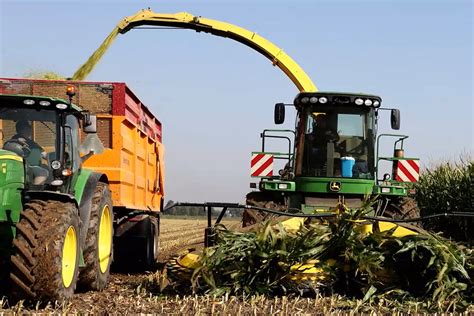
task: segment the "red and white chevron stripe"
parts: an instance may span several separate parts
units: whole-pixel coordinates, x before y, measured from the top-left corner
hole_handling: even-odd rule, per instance
[[[254,177],[262,177],[273,176],[273,155],[269,154],[261,153],[252,153],[251,164],[251,176]]]
[[[396,181],[403,182],[417,182],[419,179],[419,171],[420,169],[419,164],[419,160],[400,160],[397,162],[396,177]]]

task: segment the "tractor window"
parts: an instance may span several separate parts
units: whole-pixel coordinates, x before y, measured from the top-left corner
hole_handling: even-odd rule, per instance
[[[76,172],[80,167],[79,142],[79,124],[77,118],[73,115],[68,115],[66,119],[65,132],[65,154],[66,166]]]
[[[51,177],[50,162],[56,159],[56,127],[57,115],[55,111],[43,110],[39,111],[35,109],[4,106],[0,103],[0,145],[3,150],[10,151],[24,158],[27,164],[27,179],[34,184],[45,184]]]
[[[304,150],[302,164],[302,172],[304,176],[323,177],[339,177],[372,179],[374,177],[373,158],[373,139],[368,136],[371,119],[371,115],[368,110],[344,106],[320,106],[308,109],[305,130]]]

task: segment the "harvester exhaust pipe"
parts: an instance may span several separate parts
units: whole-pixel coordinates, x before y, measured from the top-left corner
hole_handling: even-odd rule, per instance
[[[404,150],[402,149],[395,149],[394,152],[394,157],[397,158],[404,158]]]

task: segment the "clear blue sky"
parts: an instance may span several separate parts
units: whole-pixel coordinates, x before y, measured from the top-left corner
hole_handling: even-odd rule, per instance
[[[420,157],[425,164],[458,157],[462,153],[473,153],[473,1],[402,1],[185,1],[0,1],[1,37],[0,75],[4,77],[19,77],[31,71],[49,70],[70,77],[121,19],[149,6],[156,12],[171,13],[182,11],[232,23],[257,32],[282,48],[299,63],[321,90],[364,92],[381,95],[385,106],[397,106],[402,112],[402,133],[411,135],[406,144],[406,155]],[[188,30],[134,30],[118,38],[88,79],[98,81],[125,81],[162,121],[166,148],[167,186],[167,199],[186,201],[242,201],[248,189],[250,152],[260,148],[259,134],[263,128],[273,128],[273,105],[277,102],[291,102],[298,91],[287,78],[265,58],[241,44],[230,40]],[[388,131],[388,117],[384,117],[380,131]],[[285,127],[291,128],[294,122],[290,117]]]

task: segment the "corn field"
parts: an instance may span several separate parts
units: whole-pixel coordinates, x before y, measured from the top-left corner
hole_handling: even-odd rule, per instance
[[[216,296],[173,293],[169,291],[164,293],[160,292],[159,283],[163,271],[159,270],[141,274],[128,275],[116,273],[112,274],[111,281],[108,287],[102,292],[77,293],[70,302],[39,302],[31,304],[19,303],[11,306],[6,298],[0,300],[0,314],[25,313],[31,312],[46,313],[110,313],[119,314],[134,313],[213,315],[306,315],[310,314],[333,315],[347,315],[357,312],[372,314],[389,313],[395,315],[406,313],[420,313],[430,311],[442,312],[447,310],[447,306],[437,304],[428,306],[427,302],[406,296],[403,300],[395,299],[390,295],[373,295],[369,297],[349,297],[335,293],[313,292],[308,297],[293,296],[289,293],[281,296],[243,294],[238,295],[224,294]],[[164,217],[161,224],[162,240],[160,247],[161,251],[160,261],[164,263],[172,255],[184,248],[194,247],[197,240],[202,241],[204,228],[207,222],[203,219],[177,219]],[[448,310],[469,313],[474,313],[474,305],[466,306],[455,303]],[[226,227],[234,229],[239,221],[224,221]]]
[[[474,212],[474,160],[465,158],[461,158],[459,162],[444,162],[422,172],[420,179],[416,186],[416,199],[422,216],[443,213],[468,212]],[[446,237],[450,237],[456,240],[468,242],[472,245],[474,241],[472,233],[474,229],[474,218],[440,218],[433,219],[425,223],[425,227],[430,230],[442,232]]]

